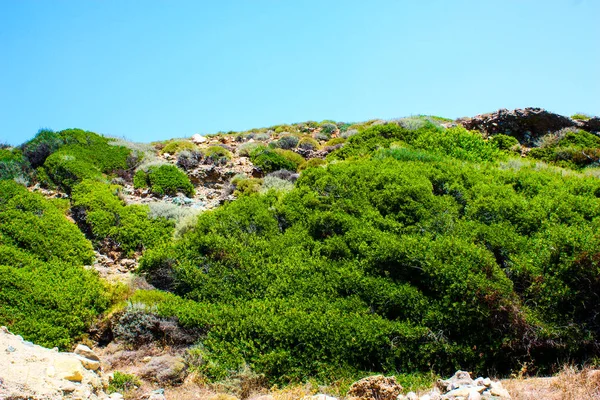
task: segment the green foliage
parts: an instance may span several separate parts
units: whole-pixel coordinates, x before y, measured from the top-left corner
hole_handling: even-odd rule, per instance
[[[107,390],[109,394],[117,392],[122,393],[135,389],[141,385],[141,382],[138,377],[132,374],[123,373],[119,371],[115,371],[108,387]]]
[[[343,144],[346,140],[346,138],[338,137],[339,138],[335,138],[331,139],[324,144],[324,146],[335,146],[341,144]]]
[[[175,195],[179,192],[182,192],[188,196],[193,196],[195,191],[193,186],[188,177],[185,173],[175,166],[167,164],[157,166],[151,166],[145,171],[141,169],[135,172],[133,180],[135,188],[142,188],[149,187],[153,193],[160,196],[167,195]]]
[[[296,163],[290,160],[283,155],[287,153],[281,154],[282,149],[276,149],[280,151],[263,146],[259,146],[250,153],[250,158],[253,164],[265,173],[271,172],[284,169],[294,171],[297,169]]]
[[[584,120],[582,121],[588,120],[592,118],[590,115],[582,113],[577,113],[573,115],[572,114],[571,119],[578,120]]]
[[[94,258],[91,245],[81,234],[75,225],[67,222],[63,210],[57,208],[53,202],[45,200],[41,195],[31,193],[25,188],[11,181],[0,181],[0,234],[6,244],[16,246],[44,261],[56,259],[76,265],[90,264]]]
[[[271,143],[276,147],[283,149],[292,149],[298,146],[300,140],[298,136],[290,135],[285,135],[276,141]]]
[[[207,160],[216,165],[224,165],[230,160],[232,156],[230,152],[226,149],[220,146],[212,146],[207,149],[205,154]]]
[[[72,196],[72,203],[75,217],[83,230],[95,242],[96,246],[102,246],[108,244],[129,255],[168,240],[173,232],[174,223],[163,218],[149,218],[149,206],[137,205],[124,205],[117,195],[119,190],[117,186],[105,184],[97,181],[86,180],[74,188]]]
[[[307,160],[305,164],[301,166],[300,170],[305,170],[303,169],[318,167],[323,166],[328,164],[325,160],[318,158],[313,158],[308,160]]]
[[[247,178],[243,176],[236,176],[231,182],[235,187],[234,196],[248,195],[254,193],[258,193],[260,190],[263,183],[263,179],[251,178]]]
[[[75,225],[69,222],[64,215],[64,204],[51,202],[39,195],[28,192],[25,188],[13,182],[0,182],[0,324],[8,326],[12,331],[43,346],[68,348],[76,337],[82,334],[96,316],[108,306],[106,290],[95,273],[84,269],[82,265],[91,263],[93,259],[92,247]]]
[[[148,251],[140,264],[153,284],[176,293],[157,295],[147,291],[136,300],[155,306],[159,315],[176,317],[184,326],[201,328],[207,332],[202,342],[200,372],[210,379],[220,380],[247,364],[275,383],[313,376],[325,381],[372,371],[383,372],[431,370],[446,374],[459,367],[477,371],[507,372],[524,361],[533,362],[542,370],[563,359],[583,359],[597,344],[600,322],[593,310],[594,299],[599,296],[597,249],[600,245],[600,181],[525,167],[514,171],[460,161],[422,150],[389,146],[368,159],[329,164],[327,168],[306,169],[292,191],[244,197],[199,217],[196,227],[177,242]],[[484,158],[489,149],[470,136],[463,148],[474,152],[466,158]],[[402,127],[384,126],[376,129],[396,141],[407,133]]]
[[[45,183],[51,185],[55,185],[69,193],[75,185],[85,179],[100,179],[103,174],[110,174],[120,170],[128,169],[128,158],[131,152],[127,147],[109,145],[109,139],[91,132],[75,129],[71,129],[55,133],[61,141],[60,148],[47,157],[43,164],[43,175],[51,181]],[[24,150],[25,155],[28,150]]]
[[[317,150],[319,147],[319,142],[314,139],[310,137],[304,137],[299,141],[298,146],[299,148],[307,150]]]
[[[172,140],[167,143],[161,150],[161,154],[169,153],[170,154],[177,154],[184,150],[191,151],[198,150],[198,148],[195,144],[190,141],[186,140]]]
[[[566,129],[557,133],[547,135],[540,140],[539,147],[531,149],[528,155],[533,158],[556,164],[564,167],[576,169],[592,165],[596,165],[600,164],[600,137],[579,129]]]
[[[514,148],[519,145],[518,141],[515,137],[502,134],[498,134],[493,136],[490,140],[498,149],[503,150],[510,150]]]

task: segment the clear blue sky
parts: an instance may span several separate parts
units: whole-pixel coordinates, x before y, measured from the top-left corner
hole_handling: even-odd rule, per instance
[[[575,112],[600,113],[600,0],[215,0],[211,1],[53,0],[0,0],[0,142],[17,144],[31,138],[42,126],[57,130],[73,127],[144,141],[258,127],[309,120],[359,121],[374,118],[393,118],[416,114],[432,114],[455,118],[506,108],[537,106],[567,115]]]

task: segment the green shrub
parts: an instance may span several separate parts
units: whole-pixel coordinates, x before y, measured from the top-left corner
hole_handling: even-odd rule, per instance
[[[193,196],[195,191],[193,186],[188,177],[185,173],[175,166],[167,164],[157,166],[150,166],[147,171],[142,170],[138,170],[135,174],[133,179],[135,188],[142,188],[149,187],[153,193],[160,196],[169,195],[175,195],[179,192],[183,192],[186,196]]]
[[[199,149],[195,144],[190,141],[186,140],[172,140],[167,143],[160,151],[161,155],[166,153],[171,154],[177,154],[185,150],[190,151],[195,151]]]
[[[518,141],[515,137],[502,134],[498,134],[493,136],[490,140],[498,149],[503,150],[510,150],[519,145]]]
[[[582,113],[577,113],[573,115],[572,114],[571,119],[578,120],[584,120],[582,121],[588,120],[592,118],[590,115]]]
[[[289,170],[296,171],[304,164],[306,160],[301,155],[290,150],[279,149],[275,149],[275,153],[284,158],[291,163],[295,166]]]
[[[275,147],[283,149],[292,149],[298,146],[300,140],[299,137],[292,135],[286,135],[284,136],[283,136],[278,140],[272,143]]]
[[[120,393],[124,393],[138,388],[142,384],[138,377],[132,374],[123,373],[119,371],[115,371],[107,389],[108,393],[113,393],[117,392]]]
[[[239,196],[244,195],[248,195],[254,193],[258,193],[260,190],[263,183],[263,179],[251,178],[247,178],[244,176],[237,176],[232,179],[231,183],[235,186],[234,195]]]
[[[205,154],[207,160],[211,163],[215,165],[224,165],[230,160],[232,156],[230,152],[226,149],[222,147],[218,146],[212,146],[207,149]]]
[[[299,141],[298,146],[300,148],[306,150],[317,150],[319,147],[319,142],[312,138],[308,137],[304,137]]]
[[[205,329],[199,372],[212,380],[222,380],[247,364],[274,383],[313,377],[326,381],[373,372],[430,371],[447,374],[460,367],[476,371],[508,372],[527,359],[543,371],[566,359],[584,360],[596,343],[600,319],[593,311],[593,299],[600,295],[597,273],[598,223],[600,219],[600,181],[522,166],[520,170],[500,170],[492,164],[474,164],[429,151],[391,146],[380,150],[370,158],[328,164],[327,168],[305,169],[292,191],[246,196],[199,216],[197,225],[177,242],[150,250],[141,260],[141,267],[153,284],[173,290],[174,294],[139,294],[136,300],[155,307],[160,317],[176,317],[183,326]],[[376,128],[379,140],[396,141],[406,133],[401,127]],[[466,143],[475,142],[471,159],[487,153],[477,138],[468,137]]]
[[[300,167],[300,170],[311,168],[323,166],[328,164],[325,160],[318,158],[313,158],[308,160],[307,160],[305,164]]]
[[[75,218],[82,229],[95,243],[98,248],[109,243],[117,250],[131,256],[134,252],[143,250],[169,239],[173,231],[174,222],[161,218],[149,218],[149,206],[139,205],[124,205],[118,196],[119,187],[94,181],[84,181],[75,187],[72,194],[72,202]]]
[[[261,146],[253,150],[250,154],[250,158],[253,164],[265,173],[267,173],[283,169],[295,171],[297,167],[295,163],[276,151],[276,150]]]
[[[11,181],[2,181],[0,185],[0,289],[0,324],[8,326],[11,331],[39,344],[48,347],[58,346],[62,349],[68,349],[75,339],[84,333],[96,316],[108,307],[107,291],[95,272],[84,269],[82,265],[92,263],[94,254],[91,245],[73,223],[68,221],[64,214],[65,208],[63,203],[46,200],[40,195],[28,192],[25,188]]]
[[[346,139],[341,137],[337,138],[335,138],[331,139],[324,144],[324,146],[328,146],[332,147],[337,145],[342,144],[346,142]]]
[[[99,179],[104,174],[109,174],[128,169],[128,159],[131,153],[130,149],[122,146],[109,145],[109,139],[93,133],[76,129],[71,129],[56,133],[63,143],[59,149],[46,158],[43,167],[44,176],[51,180],[45,184],[55,185],[69,193],[75,185],[85,179]]]
[[[43,165],[47,157],[58,149],[62,145],[64,144],[58,133],[51,131],[53,130],[41,129],[33,139],[25,143],[21,146],[24,156],[30,164],[33,169],[37,168]]]
[[[320,132],[329,136],[336,132],[338,128],[336,127],[338,126],[333,123],[325,122],[327,123],[323,123],[320,127]]]

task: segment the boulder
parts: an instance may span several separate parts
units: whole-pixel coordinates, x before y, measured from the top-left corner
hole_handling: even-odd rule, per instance
[[[394,376],[386,377],[382,375],[377,375],[362,379],[352,384],[348,392],[348,398],[359,400],[395,400],[402,391],[402,386],[396,382],[396,380]]]
[[[75,349],[74,353],[80,356],[93,361],[100,361],[99,357],[92,351],[89,347],[82,344],[78,344]]]
[[[191,138],[192,142],[196,144],[199,144],[207,142],[207,139],[203,136],[199,134],[194,134]]]
[[[594,117],[584,121],[578,121],[578,126],[585,131],[599,133],[600,131],[600,117]]]
[[[55,358],[53,365],[54,369],[51,376],[60,379],[64,379],[70,381],[77,382],[81,382],[83,379],[83,366],[79,359],[72,357],[64,356],[60,356]]]
[[[513,136],[518,139],[520,143],[532,145],[539,137],[543,136],[549,132],[554,132],[564,128],[576,126],[579,125],[575,121],[567,117],[552,113],[540,108],[527,108],[511,110],[501,109],[493,113],[478,115],[472,118],[465,118],[457,121],[467,129],[480,131],[489,135],[502,134]]]

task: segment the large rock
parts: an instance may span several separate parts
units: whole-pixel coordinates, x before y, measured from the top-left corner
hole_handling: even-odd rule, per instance
[[[24,341],[22,337],[12,334],[3,326],[0,330],[0,399],[67,399],[71,398],[88,399],[94,399],[105,398],[102,380],[98,374],[84,368],[81,359],[99,363],[76,354],[59,352],[55,349],[49,349]]]
[[[199,144],[207,142],[207,139],[203,136],[199,134],[194,134],[191,138],[192,142],[196,143],[194,144]]]
[[[377,375],[362,379],[352,384],[348,392],[348,398],[356,400],[395,400],[402,391],[402,386],[396,382],[396,380],[394,376],[386,377],[382,375]]]
[[[540,108],[527,108],[511,110],[501,109],[493,113],[478,115],[472,118],[461,119],[457,121],[467,129],[480,131],[489,135],[500,134],[505,134],[516,137],[521,143],[528,144],[534,144],[535,140],[549,132],[553,132],[567,127],[571,127],[579,125],[575,121],[567,117],[552,113]]]
[[[600,133],[600,118],[598,117],[593,117],[588,120],[582,121],[577,121],[577,125],[582,129],[587,131],[590,132]]]

